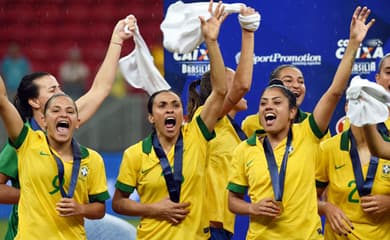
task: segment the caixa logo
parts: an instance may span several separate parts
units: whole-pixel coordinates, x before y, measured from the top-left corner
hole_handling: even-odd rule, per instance
[[[384,56],[383,49],[383,41],[379,39],[369,39],[362,43],[356,53],[356,59],[362,59],[360,60],[369,59],[374,59],[381,58]],[[338,59],[342,59],[343,56],[347,47],[349,40],[347,39],[341,39],[337,41],[337,45],[338,49],[336,50],[335,54]]]
[[[188,61],[192,62],[205,61],[209,61],[208,54],[207,56],[208,50],[205,48],[198,47],[196,49],[189,53],[184,54],[176,53],[176,51],[173,55],[174,60],[177,61]]]
[[[189,53],[184,54],[174,53],[173,56],[174,60],[180,64],[181,72],[181,74],[184,74],[189,76],[193,76],[197,77],[202,75],[210,69],[209,58],[207,54],[208,52],[206,48],[201,46]]]

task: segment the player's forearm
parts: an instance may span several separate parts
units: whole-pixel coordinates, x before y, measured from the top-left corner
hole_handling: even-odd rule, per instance
[[[3,204],[17,204],[19,200],[20,192],[20,190],[18,189],[5,184],[0,184],[0,203]]]
[[[99,219],[104,217],[105,213],[105,203],[98,202],[94,202],[94,203],[85,204],[84,207],[84,212],[83,214],[85,218],[92,219]]]

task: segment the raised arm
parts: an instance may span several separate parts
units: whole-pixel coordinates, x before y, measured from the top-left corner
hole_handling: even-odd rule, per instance
[[[225,99],[222,112],[222,116],[223,116],[230,112],[239,101],[244,97],[246,93],[250,90],[253,76],[253,65],[254,43],[254,32],[246,29],[242,27],[242,39],[241,52],[239,62],[234,77],[233,82],[231,86],[229,86],[228,92]],[[248,16],[257,13],[253,8],[247,7],[242,7],[240,14],[244,16]]]
[[[132,33],[135,29],[136,18],[132,15],[129,15],[128,17],[119,21],[116,25],[113,31],[109,45],[104,59],[102,64],[99,69],[96,75],[92,85],[88,92],[77,100],[76,103],[79,110],[80,123],[82,124],[89,120],[110,93],[115,80],[115,77],[118,65],[118,61],[120,56],[123,42],[134,35],[131,33],[126,33],[124,30],[127,24]]]
[[[366,24],[367,19],[369,16],[371,11],[366,7],[362,8],[358,6],[355,10],[351,21],[349,41],[344,55],[338,67],[332,82],[328,89],[317,104],[313,112],[314,118],[319,128],[323,133],[327,129],[334,111],[347,86],[349,78],[351,74],[357,50],[365,37],[370,27],[374,24],[375,20],[373,19]]]
[[[221,113],[222,108],[225,96],[227,91],[227,87],[225,81],[225,67],[223,59],[219,48],[218,41],[218,37],[221,24],[224,20],[226,18],[226,14],[224,14],[224,8],[221,1],[219,2],[214,12],[212,10],[213,1],[211,0],[209,7],[209,11],[212,15],[210,19],[206,21],[203,17],[200,17],[201,25],[202,30],[208,50],[208,54],[210,59],[210,76],[212,88],[212,91],[205,103],[200,116],[207,127],[209,131],[213,131],[215,125]]]
[[[386,142],[382,137],[377,130],[376,125],[364,125],[363,128],[367,143],[369,147],[371,154],[378,157],[386,159],[390,159],[390,142]]]
[[[0,75],[0,114],[9,137],[12,141],[16,140],[16,139],[19,135],[22,129],[24,124],[17,110],[14,105],[10,102],[8,98],[7,93],[4,82],[2,77]]]

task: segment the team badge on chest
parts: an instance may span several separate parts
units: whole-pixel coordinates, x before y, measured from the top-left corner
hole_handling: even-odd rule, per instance
[[[79,177],[84,178],[88,176],[88,167],[87,166],[83,166],[82,168],[81,166],[80,173],[81,176]]]
[[[390,164],[383,164],[382,169],[382,179],[389,180],[390,182]]]

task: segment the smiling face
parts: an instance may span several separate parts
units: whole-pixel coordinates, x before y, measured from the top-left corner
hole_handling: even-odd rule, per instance
[[[376,82],[381,85],[388,91],[390,91],[390,54],[386,55],[385,55],[381,61],[380,65],[378,66],[380,67],[379,72],[376,74],[375,79],[376,77]]]
[[[259,116],[260,122],[264,129],[267,133],[273,135],[277,135],[284,132],[287,134],[288,129],[289,129],[292,122],[296,113],[296,107],[291,107],[289,99],[283,92],[283,90],[279,87],[272,87],[266,89],[263,94],[260,100],[259,109]]]
[[[275,77],[278,79],[282,80],[285,86],[293,92],[297,99],[297,106],[299,107],[302,103],[304,99],[306,91],[306,88],[303,75],[301,71],[298,68],[294,67],[286,67],[282,69],[281,69],[277,75]]]
[[[157,132],[158,136],[164,137],[168,139],[172,139],[178,136],[180,131],[181,126],[183,122],[183,107],[180,99],[178,95],[170,91],[164,91],[157,94],[154,98],[152,104],[152,110],[149,114],[148,119],[151,124],[153,124]]]
[[[60,94],[62,95],[55,95],[47,101],[47,105],[44,111],[44,123],[48,138],[53,141],[61,144],[67,142],[71,141],[75,129],[79,128],[79,122],[78,115],[75,103],[69,96]]]

